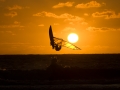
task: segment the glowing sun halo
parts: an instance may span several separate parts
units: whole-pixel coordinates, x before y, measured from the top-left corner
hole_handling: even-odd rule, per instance
[[[74,33],[70,33],[68,36],[68,41],[72,43],[74,43],[78,41],[78,35]]]

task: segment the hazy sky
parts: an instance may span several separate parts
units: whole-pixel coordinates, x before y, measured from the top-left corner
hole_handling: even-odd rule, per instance
[[[120,53],[120,0],[0,0],[0,54],[51,54],[77,53]],[[79,37],[79,41],[74,44],[82,49],[83,50],[72,50],[64,47],[60,50],[62,51],[57,52],[51,48],[49,40],[48,31],[50,25],[52,25],[53,31],[54,31],[54,35],[57,37],[64,38],[62,39],[67,40],[67,36],[72,32],[77,33]]]

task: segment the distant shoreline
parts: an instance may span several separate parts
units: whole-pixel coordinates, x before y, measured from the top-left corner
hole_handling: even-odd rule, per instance
[[[120,54],[120,53],[89,53],[83,54],[85,53],[81,54],[76,54],[72,53],[74,54],[0,54],[0,56],[3,55],[103,55],[101,54],[105,55],[104,54],[106,55],[109,54],[107,55],[111,54],[109,55],[114,54]]]

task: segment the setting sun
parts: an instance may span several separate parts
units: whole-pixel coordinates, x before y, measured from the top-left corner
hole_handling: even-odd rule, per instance
[[[74,43],[78,41],[78,35],[74,33],[72,33],[68,35],[68,40],[69,42]]]

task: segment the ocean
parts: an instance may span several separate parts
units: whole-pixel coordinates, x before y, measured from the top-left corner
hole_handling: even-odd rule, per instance
[[[0,89],[5,89],[3,90],[11,89],[28,90],[32,89],[37,90],[120,90],[120,54],[62,54],[58,55],[53,54],[49,55],[34,55],[31,54],[27,55],[0,55]]]

